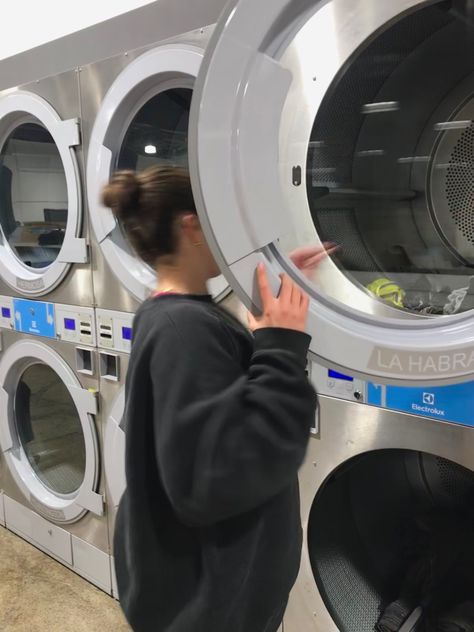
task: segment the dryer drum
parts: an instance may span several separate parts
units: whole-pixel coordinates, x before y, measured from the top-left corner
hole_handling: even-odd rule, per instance
[[[474,599],[474,585],[464,577],[462,566],[474,558],[473,546],[463,544],[463,529],[466,523],[474,538],[474,513],[469,513],[474,491],[474,472],[437,456],[405,450],[388,450],[368,453],[346,463],[332,474],[314,501],[308,527],[308,545],[312,568],[319,590],[332,617],[341,632],[373,632],[386,606],[399,599],[410,579],[410,572],[423,552],[423,546],[440,548],[439,557],[445,555],[453,565],[452,572],[443,574],[444,589],[443,594],[449,610],[450,600]],[[437,541],[436,529],[441,524],[448,535],[444,541]],[[467,568],[468,577],[474,578],[474,570]],[[413,609],[420,604],[413,602]]]
[[[474,26],[469,2],[443,2],[423,4],[416,12],[401,15],[399,20],[386,26],[342,68],[319,108],[310,138],[307,166],[307,190],[312,219],[321,240],[336,242],[342,246],[336,257],[337,264],[354,283],[365,288],[377,278],[386,277],[399,284],[406,293],[405,310],[425,314],[443,314],[451,293],[468,285],[473,272],[474,258]],[[465,311],[474,307],[474,297],[469,289],[467,298],[455,309]]]

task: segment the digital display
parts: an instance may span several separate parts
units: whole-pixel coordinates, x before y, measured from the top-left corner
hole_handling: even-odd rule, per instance
[[[128,327],[122,327],[122,338],[127,341],[131,341],[132,339],[132,328]]]
[[[65,329],[71,331],[75,331],[76,329],[76,322],[74,319],[66,318],[64,320],[64,325]]]
[[[331,378],[345,381],[349,382],[353,382],[354,378],[337,372],[333,370],[328,370],[328,377]]]
[[[1,309],[1,313],[3,318],[11,318],[11,310],[10,308],[2,307]]]

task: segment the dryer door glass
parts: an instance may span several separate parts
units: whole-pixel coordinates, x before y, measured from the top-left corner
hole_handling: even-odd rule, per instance
[[[46,268],[56,260],[64,239],[68,214],[68,202],[66,178],[60,154],[51,135],[40,123],[34,120],[18,125],[7,138],[2,148],[0,158],[0,220],[4,236],[18,259],[31,268]]]
[[[192,96],[192,89],[176,88],[163,91],[146,102],[138,111],[127,130],[118,156],[116,168],[120,170],[142,171],[153,166],[176,166],[188,169],[188,131],[189,115]]]
[[[326,278],[314,279],[330,296],[365,310],[364,306],[351,289],[351,285],[393,307],[416,315],[439,316],[463,312],[474,308],[474,30],[473,14],[463,2],[436,2],[403,16],[376,33],[372,39],[363,45],[340,71],[325,95],[317,112],[310,137],[305,169],[308,209],[293,207],[295,231],[286,241],[285,249],[311,244],[316,240],[335,243],[339,247],[327,268]],[[295,173],[286,173],[289,183]]]
[[[163,91],[146,102],[136,114],[127,130],[117,161],[117,168],[141,171],[149,167],[157,165],[169,165],[187,167],[188,163],[188,132],[189,114],[192,96],[192,89],[177,88]]]
[[[24,450],[30,464],[36,475],[46,487],[55,493],[66,495],[76,492],[83,482],[86,463],[86,452],[83,432],[79,415],[67,388],[55,371],[46,365],[38,363],[32,365],[25,370],[18,384],[14,400],[15,418],[20,448]]]

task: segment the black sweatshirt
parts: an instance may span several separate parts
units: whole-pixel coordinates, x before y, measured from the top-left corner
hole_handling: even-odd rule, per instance
[[[116,568],[121,605],[135,632],[276,632],[299,567],[301,551],[301,529],[297,472],[303,460],[316,406],[316,395],[304,372],[310,337],[294,331],[268,328],[257,331],[254,338],[231,316],[214,304],[210,297],[166,295],[145,302],[135,318],[133,345],[128,373],[125,421],[127,489],[119,506],[114,543]]]

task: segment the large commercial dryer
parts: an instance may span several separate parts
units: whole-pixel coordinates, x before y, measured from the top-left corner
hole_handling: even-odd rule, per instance
[[[0,81],[0,290],[2,294],[35,298],[46,296],[52,301],[87,306],[93,306],[92,280],[88,246],[88,229],[83,207],[82,170],[82,154],[78,73],[72,70],[49,77],[50,70],[46,65],[36,81],[22,85],[27,68],[20,58],[9,62],[16,68],[15,87],[10,86],[3,76]]]
[[[111,581],[102,450],[102,423],[98,404],[99,372],[96,344],[94,310],[36,301],[34,308],[29,300],[0,297],[0,331],[2,346],[0,362],[0,446],[2,453],[2,484],[6,526],[13,531],[107,592],[111,593]]]
[[[287,272],[309,293],[312,377],[320,392],[320,411],[301,477],[304,544],[301,571],[285,617],[285,632],[372,632],[388,601],[395,598],[402,571],[404,532],[420,522],[423,510],[452,515],[463,511],[474,488],[474,418],[472,414],[474,354],[474,235],[472,230],[474,157],[474,6],[470,1],[278,0],[263,4],[248,0],[232,0],[223,14],[207,48],[196,87],[190,120],[190,157],[193,185],[202,223],[229,282],[246,305],[259,305],[254,280],[256,263],[264,260],[276,291],[280,272]],[[310,280],[291,265],[288,254],[296,246],[334,242],[340,247]]]
[[[173,36],[173,22],[167,30],[166,14],[164,10],[160,31],[154,44],[142,40],[138,31],[134,50],[124,49],[119,55],[82,67],[80,75],[84,138],[87,149],[87,186],[90,217],[94,232],[94,285],[97,304],[102,308],[134,313],[139,303],[149,296],[156,286],[155,272],[137,257],[126,237],[123,228],[113,215],[112,211],[101,205],[101,190],[115,170],[125,169],[139,171],[154,165],[188,166],[188,123],[194,84],[212,28],[203,25],[198,30]],[[217,301],[223,298],[229,293],[228,284],[223,277],[212,282],[210,289]],[[214,15],[208,10],[205,16],[217,19],[225,3],[216,1]]]

